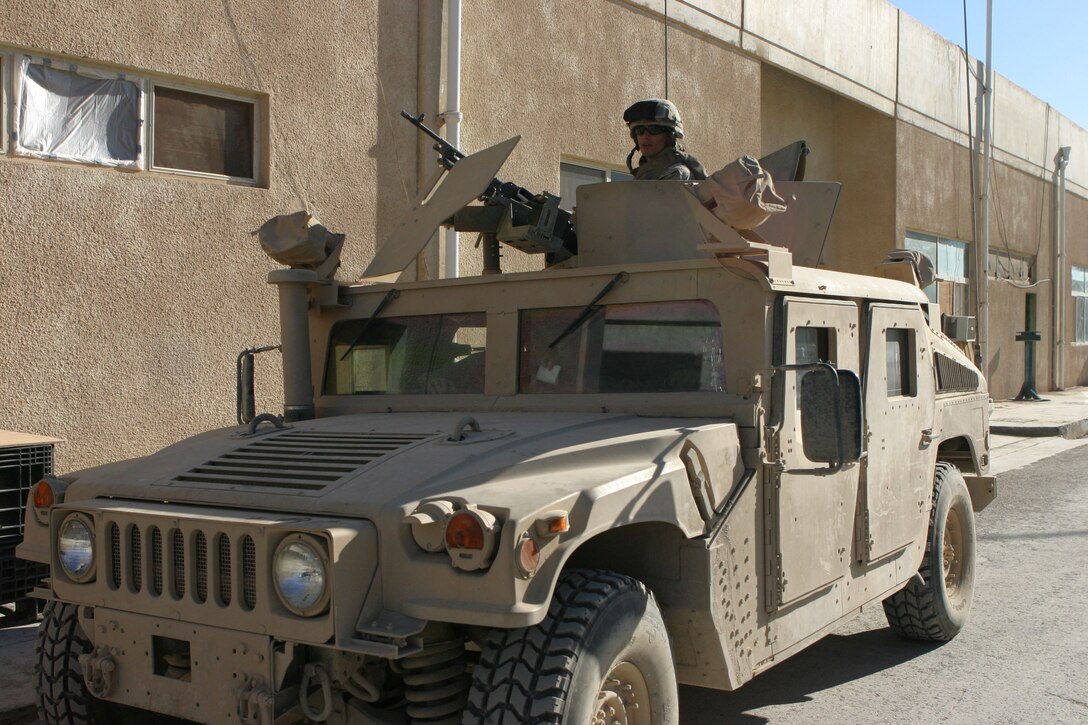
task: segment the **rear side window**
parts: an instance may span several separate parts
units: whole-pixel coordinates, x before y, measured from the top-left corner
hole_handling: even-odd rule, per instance
[[[484,389],[486,345],[486,315],[482,313],[459,313],[344,321],[334,326],[331,337],[325,380],[325,394],[335,395],[412,394],[449,394],[482,393]]]
[[[886,359],[887,393],[889,397],[896,396],[915,396],[914,375],[914,367],[910,331],[902,328],[891,328],[886,330]]]
[[[600,306],[576,327],[571,327],[582,312],[581,307],[523,310],[520,319],[519,370],[519,393],[647,393],[723,391],[725,378],[720,321],[715,305],[704,300]]]

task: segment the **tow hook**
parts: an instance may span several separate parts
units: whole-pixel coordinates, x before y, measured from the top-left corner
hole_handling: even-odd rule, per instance
[[[116,669],[116,662],[110,649],[104,645],[100,645],[91,653],[80,655],[79,661],[88,691],[97,698],[105,698],[112,689],[112,674]]]
[[[273,719],[273,708],[274,698],[262,678],[255,675],[247,680],[242,688],[237,692],[238,702],[237,709],[241,725],[272,725]]]
[[[321,722],[327,720],[332,711],[331,681],[328,674],[323,665],[316,663],[309,663],[304,666],[302,679],[299,689],[299,705],[304,715],[312,721]],[[322,708],[318,710],[310,706],[308,694],[312,679],[320,685],[323,704]]]

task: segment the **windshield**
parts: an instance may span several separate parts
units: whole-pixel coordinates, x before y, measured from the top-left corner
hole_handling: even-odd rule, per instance
[[[482,313],[460,313],[374,319],[360,339],[366,320],[351,320],[338,323],[332,328],[325,382],[325,393],[335,395],[388,394],[483,393],[484,387],[486,332],[486,315]]]
[[[580,328],[555,343],[556,339],[581,312],[580,308],[554,308],[522,311],[520,319],[520,348],[519,393],[637,393],[723,391],[725,380],[719,315],[713,304],[704,300],[608,305],[598,308]]]

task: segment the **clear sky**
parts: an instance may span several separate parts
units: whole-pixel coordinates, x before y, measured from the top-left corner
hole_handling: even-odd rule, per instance
[[[992,60],[995,71],[1051,105],[1059,112],[1083,128],[1088,128],[1088,0],[993,0]],[[964,0],[889,0],[897,7],[959,46],[964,47]],[[985,60],[986,0],[967,0],[968,50],[976,59]]]

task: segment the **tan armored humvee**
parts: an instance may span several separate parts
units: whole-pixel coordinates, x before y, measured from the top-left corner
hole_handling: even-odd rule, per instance
[[[804,267],[818,256],[838,188],[785,178],[778,191],[795,200],[758,232],[737,232],[715,218],[686,182],[633,182],[579,188],[577,253],[557,234],[555,197],[513,198],[475,205],[516,140],[461,160],[384,247],[366,276],[399,271],[441,222],[482,232],[493,272],[499,243],[568,260],[546,271],[398,284],[340,284],[323,252],[269,276],[280,291],[286,408],[284,416],[240,414],[248,425],[208,432],[147,457],[45,480],[33,491],[20,555],[52,566],[39,651],[38,692],[41,717],[48,723],[113,722],[121,705],[203,722],[249,725],[304,721],[340,723],[678,723],[677,682],[730,690],[812,643],[867,605],[882,601],[892,627],[910,637],[947,641],[964,626],[971,603],[974,561],[973,513],[992,500],[986,383],[969,359],[940,332],[940,313],[916,284]],[[251,393],[242,365],[240,401]]]

